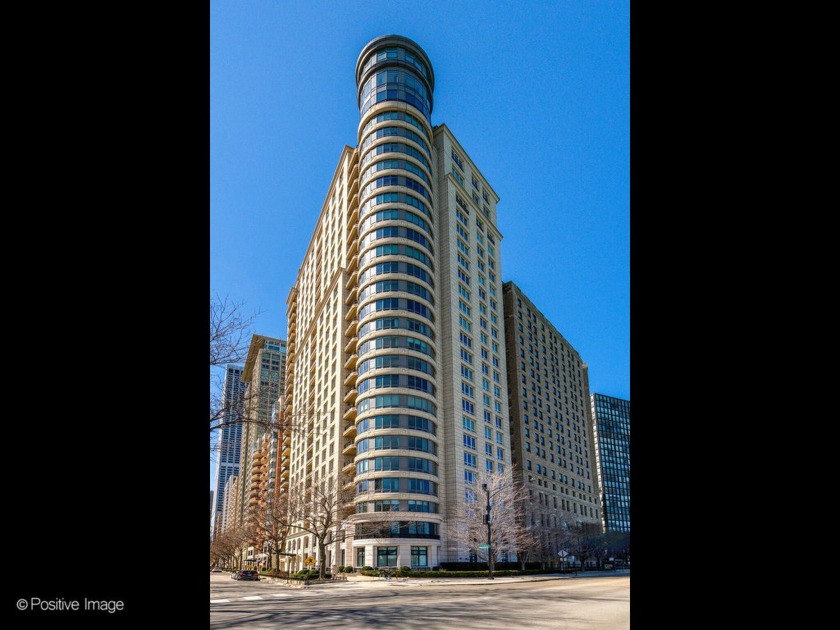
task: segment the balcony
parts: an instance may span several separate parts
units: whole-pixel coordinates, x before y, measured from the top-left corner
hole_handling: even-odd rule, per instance
[[[352,273],[358,269],[358,256],[355,255],[348,258],[346,271],[349,273]]]
[[[344,352],[349,353],[354,353],[356,349],[358,341],[358,337],[354,336],[347,343],[344,348]]]
[[[358,223],[352,223],[349,228],[347,237],[348,241],[352,242],[356,242],[358,239]]]
[[[358,355],[354,353],[348,359],[345,363],[344,366],[345,369],[351,370],[355,369],[358,358]]]
[[[346,289],[349,291],[355,290],[358,286],[357,279],[359,273],[355,272],[353,274],[349,275],[347,281],[346,285]],[[352,304],[348,303],[347,305],[348,307]]]
[[[345,316],[345,320],[349,322],[350,321],[355,319],[358,313],[358,303],[353,303],[350,307],[346,315]]]
[[[350,440],[350,441],[345,442],[342,452],[344,455],[351,456],[356,456],[356,445],[354,441]]]
[[[349,424],[345,429],[342,434],[344,438],[352,439],[356,437],[357,433],[356,424]]]
[[[350,407],[343,416],[344,421],[354,421],[356,417],[357,413],[356,407]]]
[[[348,258],[354,258],[356,253],[358,252],[359,247],[359,243],[358,239],[353,239],[348,242],[347,247],[347,254]]]
[[[281,479],[289,480],[290,472],[288,467],[284,467],[281,471],[280,475]]]
[[[357,331],[358,327],[358,320],[353,320],[348,326],[344,332],[345,336],[350,337],[354,337]]]
[[[355,196],[349,201],[348,216],[348,225],[358,224],[359,212],[359,207],[358,200]]]
[[[357,397],[357,389],[351,389],[346,395],[343,400],[349,405],[354,403]]]
[[[345,464],[345,465],[342,469],[342,473],[349,475],[355,473],[355,462],[351,461],[349,463]]]
[[[355,371],[351,371],[345,379],[343,383],[346,387],[352,387],[355,385],[357,378],[357,374]]]
[[[358,191],[359,179],[358,175],[359,173],[359,160],[357,155],[352,164],[349,175],[350,185],[348,191],[348,197],[352,197],[353,190]]]
[[[350,291],[345,302],[345,304],[349,306],[352,302],[356,301],[357,295],[358,295],[358,291],[357,287],[353,287]]]
[[[286,446],[290,446],[292,442],[291,432],[285,432],[283,438],[283,445]]]
[[[290,446],[286,445],[284,445],[282,452],[283,457],[289,457],[290,455]]]

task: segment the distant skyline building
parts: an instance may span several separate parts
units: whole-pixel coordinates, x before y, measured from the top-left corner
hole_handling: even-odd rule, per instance
[[[284,413],[304,429],[291,434],[290,489],[306,494],[320,480],[337,478],[352,494],[343,507],[323,559],[310,535],[293,533],[287,547],[299,559],[310,555],[329,565],[434,567],[445,561],[469,560],[469,550],[445,538],[444,520],[454,519],[463,503],[481,498],[481,474],[506,472],[511,463],[503,325],[500,247],[502,237],[497,227],[497,194],[445,124],[432,126],[434,72],[428,56],[418,44],[402,36],[390,35],[375,38],[364,47],[356,62],[357,103],[360,111],[357,148],[344,147],[287,304],[289,355]]]
[[[215,510],[213,517],[212,532],[216,532],[225,502],[224,491],[225,485],[230,477],[239,473],[239,467],[241,451],[242,429],[241,417],[244,407],[245,386],[241,379],[243,367],[238,365],[228,364],[225,369],[222,397],[222,414],[219,433],[216,471]]]
[[[526,525],[543,532],[548,557],[552,562],[562,547],[564,527],[586,523],[600,524],[601,515],[589,397],[588,367],[579,354],[548,319],[514,282],[508,281],[503,284],[507,366],[510,391],[510,416],[513,456],[516,474],[528,490],[531,499],[525,505]]]
[[[605,531],[630,532],[630,401],[595,393],[591,397],[592,413],[595,429],[598,469],[602,491],[603,523]]]

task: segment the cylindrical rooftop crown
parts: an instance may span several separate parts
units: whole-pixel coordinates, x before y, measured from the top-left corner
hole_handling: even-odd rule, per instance
[[[407,102],[421,110],[429,120],[433,106],[434,72],[429,58],[420,46],[408,38],[397,35],[386,35],[375,38],[365,46],[358,58],[356,66],[357,100],[362,114],[374,103],[386,100],[398,100]],[[393,71],[395,76],[381,75],[385,71]]]

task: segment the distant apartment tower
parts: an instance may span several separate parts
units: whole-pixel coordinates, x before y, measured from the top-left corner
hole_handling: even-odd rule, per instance
[[[291,434],[290,489],[304,493],[317,481],[341,474],[341,484],[350,491],[325,559],[327,565],[430,567],[443,561],[465,559],[468,551],[446,541],[443,523],[457,513],[459,504],[480,493],[480,471],[504,472],[510,465],[500,259],[501,236],[495,223],[498,197],[446,125],[432,126],[434,74],[429,58],[416,42],[393,34],[374,39],[363,48],[355,66],[360,114],[357,147],[343,150],[296,281],[287,300],[289,352],[284,412],[305,428]],[[318,557],[311,537],[302,534],[291,537],[289,552]]]
[[[223,384],[221,428],[219,434],[216,473],[215,510],[213,517],[213,530],[215,535],[225,502],[224,491],[225,485],[230,477],[239,473],[242,437],[242,420],[245,386],[241,380],[243,370],[242,366],[234,365],[227,365]]]
[[[233,475],[227,481],[224,487],[224,502],[221,516],[218,521],[220,524],[217,528],[217,536],[222,533],[237,526],[237,517],[238,511],[237,507],[239,479],[238,475]]]
[[[240,467],[238,490],[238,506],[237,524],[242,525],[248,516],[247,512],[252,493],[252,477],[255,454],[262,446],[262,439],[271,425],[272,415],[272,407],[283,390],[286,361],[286,341],[260,335],[253,335],[241,378],[246,387],[244,404],[246,420],[242,429]],[[257,465],[262,466],[261,460]]]
[[[529,491],[530,500],[524,505],[526,525],[540,527],[549,534],[548,545],[554,552],[559,552],[564,524],[600,523],[601,515],[589,399],[588,369],[579,354],[515,283],[508,281],[503,286],[507,362],[513,459],[517,476]]]
[[[591,396],[592,413],[594,424],[599,478],[602,491],[602,520],[605,531],[630,532],[630,401],[596,393]]]

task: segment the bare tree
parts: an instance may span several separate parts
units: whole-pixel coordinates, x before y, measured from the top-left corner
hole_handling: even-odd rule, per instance
[[[540,556],[541,550],[541,538],[538,532],[524,525],[524,521],[520,521],[518,526],[512,534],[515,552],[521,569],[525,570],[527,561],[528,563],[532,558]]]
[[[604,536],[599,523],[583,522],[568,526],[567,535],[567,541],[570,549],[580,562],[583,569],[585,569],[587,560],[600,559],[603,554],[605,545],[604,540]]]
[[[210,545],[210,554],[211,564],[221,564],[227,567],[232,566],[239,568],[242,566],[242,559],[243,547],[249,536],[248,527],[237,528],[229,529],[223,532],[212,541]]]
[[[605,557],[605,561],[612,557],[624,561],[628,560],[630,553],[630,532],[625,532],[608,531],[603,534]]]
[[[289,509],[290,525],[294,530],[306,532],[312,536],[317,546],[320,563],[319,577],[324,580],[326,572],[326,546],[331,539],[332,531],[352,512],[353,489],[345,487],[346,480],[341,474],[317,479],[307,479],[289,491]]]
[[[222,368],[229,363],[235,363],[243,360],[247,353],[250,339],[250,329],[258,313],[245,315],[243,302],[235,302],[226,297],[210,297],[209,310],[209,356],[210,378],[209,431],[211,435],[225,423],[240,422],[245,418],[245,409],[239,400],[226,400],[223,391],[223,376],[219,374],[218,368]]]
[[[289,497],[285,492],[275,492],[271,491],[253,519],[255,534],[258,545],[274,556],[274,569],[279,570],[279,558],[282,553],[288,536],[291,531]]]
[[[250,329],[258,313],[247,315],[243,312],[244,302],[235,302],[226,297],[222,298],[217,296],[210,299],[209,320],[210,348],[209,360],[210,367],[224,365],[241,361],[247,353],[250,339]]]
[[[484,473],[479,475],[478,491],[473,493],[458,507],[455,518],[447,524],[447,534],[449,539],[475,553],[478,558],[487,562],[491,573],[497,556],[506,553],[515,553],[526,544],[528,533],[518,516],[523,502],[527,497],[527,492],[520,483],[514,481],[511,472],[504,473]],[[488,541],[487,510],[488,492],[490,507],[489,516],[490,522]]]

